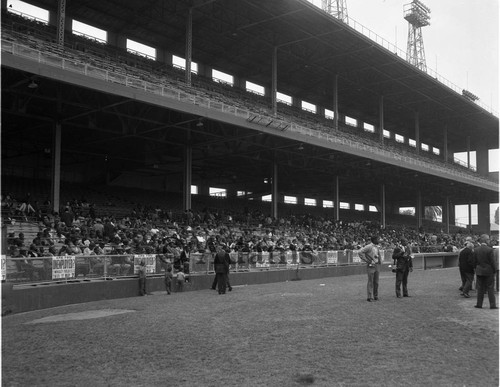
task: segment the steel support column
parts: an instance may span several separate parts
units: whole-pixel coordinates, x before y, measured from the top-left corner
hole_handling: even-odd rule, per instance
[[[472,205],[469,201],[468,206],[468,228],[471,229],[472,227]]]
[[[66,4],[66,0],[58,0],[58,5],[57,26],[57,43],[62,46],[64,45],[65,23]]]
[[[418,155],[420,152],[421,147],[420,138],[420,131],[419,114],[417,111],[415,114],[415,133],[416,151]]]
[[[385,229],[386,227],[386,199],[385,184],[381,184],[380,196],[380,200],[381,224],[382,228]]]
[[[61,154],[62,128],[60,122],[56,121],[54,127],[52,146],[52,169],[51,192],[52,209],[55,213],[60,211],[60,192],[61,170]]]
[[[449,158],[448,151],[448,127],[449,126],[445,125],[443,131],[443,154],[444,162],[447,163],[448,163],[448,156]]]
[[[490,234],[491,224],[492,223],[490,217],[490,203],[483,201],[477,203],[478,226],[478,230],[481,234],[482,233]]]
[[[277,60],[277,54],[278,48],[274,46],[273,50],[272,59],[272,67],[271,94],[271,98],[272,112],[275,116],[277,113]]]
[[[339,118],[338,97],[338,74],[334,74],[333,91],[333,102],[334,122],[334,129],[338,129]]]
[[[417,231],[423,225],[423,221],[422,216],[423,212],[422,203],[422,197],[420,189],[419,191],[418,189],[417,193],[415,210],[416,214]]]
[[[189,8],[188,13],[186,29],[186,65],[185,82],[189,87],[191,84],[191,76],[192,54],[192,24],[193,8]]]
[[[382,145],[384,141],[384,97],[380,95],[379,102],[379,140]]]
[[[444,232],[448,234],[450,233],[450,201],[449,196],[445,196],[445,202],[442,208],[442,221],[444,229]]]
[[[192,146],[188,144],[184,147],[183,178],[183,210],[185,211],[191,209],[191,196],[192,174]]]
[[[471,164],[470,162],[471,144],[470,140],[471,140],[470,136],[467,136],[466,139],[466,143],[467,161],[467,168],[470,168]]]
[[[340,210],[339,212],[340,206],[339,187],[339,177],[335,175],[334,194],[334,215],[335,221],[339,221],[340,219]]]
[[[278,219],[278,205],[279,201],[278,192],[278,165],[276,161],[273,161],[272,187],[272,218],[274,219]]]

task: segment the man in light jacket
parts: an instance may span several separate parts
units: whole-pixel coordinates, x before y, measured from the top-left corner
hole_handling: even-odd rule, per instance
[[[378,291],[379,279],[380,267],[381,263],[379,249],[379,236],[371,236],[371,242],[358,251],[360,259],[364,261],[367,265],[367,274],[368,278],[367,287],[367,301],[370,302],[378,300]]]

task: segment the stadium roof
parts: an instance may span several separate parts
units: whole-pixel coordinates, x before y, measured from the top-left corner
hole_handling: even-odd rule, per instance
[[[124,35],[143,44],[164,48],[178,56],[185,57],[186,47],[186,27],[188,12],[192,8],[193,26],[193,61],[265,86],[271,85],[273,47],[278,47],[278,90],[319,106],[332,106],[333,75],[339,74],[339,109],[343,114],[377,125],[379,118],[379,97],[384,96],[384,113],[387,129],[414,138],[414,112],[418,112],[422,141],[439,147],[443,141],[442,128],[447,124],[449,148],[462,151],[466,149],[465,138],[470,135],[472,147],[478,140],[490,144],[498,144],[498,118],[471,101],[415,67],[342,22],[305,0],[178,0],[174,1],[152,0],[112,0],[102,1],[81,0],[67,1],[66,12],[68,16],[82,22]],[[37,6],[54,10],[54,0],[30,0]]]

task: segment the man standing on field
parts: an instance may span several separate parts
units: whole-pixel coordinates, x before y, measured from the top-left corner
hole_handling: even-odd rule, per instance
[[[370,302],[378,300],[378,290],[380,267],[381,264],[379,250],[379,236],[371,236],[371,243],[362,248],[358,253],[361,260],[363,260],[367,265],[367,274],[368,278],[367,287],[367,301]]]
[[[473,254],[475,266],[477,289],[477,300],[475,308],[482,308],[483,301],[485,292],[488,294],[490,309],[497,309],[496,300],[494,293],[494,276],[496,272],[496,267],[493,249],[488,244],[490,240],[489,235],[483,234],[480,238],[481,245],[475,248]]]

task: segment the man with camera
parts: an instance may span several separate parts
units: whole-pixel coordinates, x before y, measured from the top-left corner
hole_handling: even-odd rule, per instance
[[[401,284],[403,289],[403,297],[409,297],[407,285],[409,272],[413,270],[413,266],[412,262],[411,251],[406,240],[401,238],[401,244],[394,249],[392,257],[394,262],[392,271],[396,273],[396,279],[395,286],[396,294],[397,298],[401,298]]]

